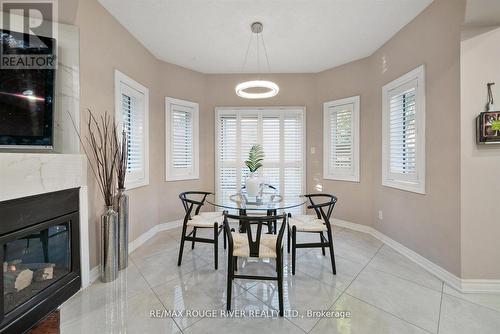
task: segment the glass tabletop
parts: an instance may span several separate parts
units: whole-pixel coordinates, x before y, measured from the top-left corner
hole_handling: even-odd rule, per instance
[[[288,196],[284,196],[274,193],[264,193],[260,196],[256,197],[249,197],[243,189],[243,191],[234,193],[224,197],[225,198],[219,198],[213,194],[206,197],[206,202],[215,206],[227,209],[244,210],[253,210],[257,211],[262,210],[283,210],[298,207],[304,205],[308,199],[300,195]]]

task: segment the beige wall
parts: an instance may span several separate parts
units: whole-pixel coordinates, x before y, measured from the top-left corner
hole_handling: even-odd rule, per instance
[[[381,129],[381,86],[424,63],[426,67],[426,196],[381,186],[381,132],[376,130],[372,138],[374,158],[372,161],[374,174],[372,195],[374,199],[372,221],[376,221],[378,209],[383,211],[383,221],[374,223],[375,228],[456,275],[460,275],[460,113],[460,26],[463,21],[466,6],[462,0],[436,0],[376,52],[371,56],[375,70],[372,81],[377,91],[372,102],[378,112],[372,123],[373,129]]]
[[[75,24],[80,27],[80,68],[82,124],[86,122],[88,115],[87,108],[100,115],[106,111],[114,113],[114,69],[118,69],[150,89],[149,102],[150,124],[149,133],[150,155],[150,185],[130,190],[130,240],[132,241],[155,225],[161,223],[179,219],[183,210],[179,204],[178,193],[183,190],[192,188],[211,189],[213,181],[213,170],[206,171],[201,164],[200,178],[210,182],[204,183],[198,180],[190,181],[164,182],[164,96],[186,99],[200,103],[200,122],[206,122],[207,116],[204,106],[204,78],[201,74],[159,61],[136,40],[95,0],[80,1]],[[93,176],[89,171],[89,204],[90,208],[89,223],[91,258],[91,268],[99,263],[99,218],[104,209],[102,200],[99,196]],[[201,150],[205,152],[212,150],[212,145],[202,142]],[[200,136],[211,135],[202,126]],[[85,127],[82,127],[82,135],[86,136]]]
[[[154,225],[182,218],[182,211],[176,195],[181,191],[188,189],[214,190],[214,108],[220,106],[307,106],[307,191],[314,192],[320,184],[324,191],[336,194],[340,198],[335,217],[353,222],[372,226],[456,275],[461,275],[460,244],[460,83],[460,27],[464,13],[464,2],[460,0],[436,0],[425,10],[370,57],[317,74],[283,74],[261,75],[278,83],[281,93],[274,98],[258,101],[240,99],[234,93],[234,86],[240,81],[256,77],[251,75],[205,75],[158,61],[146,50],[94,0],[80,1],[77,23],[81,30],[81,57],[82,109],[89,107],[96,111],[113,110],[113,69],[117,68],[150,88],[150,186],[131,190],[131,241]],[[381,90],[383,85],[421,64],[426,64],[427,86],[426,120],[427,195],[420,195],[381,186]],[[322,103],[326,101],[361,94],[361,183],[322,180]],[[200,103],[200,180],[192,181],[164,182],[164,95]],[[98,218],[103,208],[97,197],[92,202],[92,266],[97,263]],[[383,210],[384,220],[377,221],[378,210]]]
[[[475,119],[478,114],[485,110],[486,100],[486,83],[491,82],[496,82],[493,91],[497,107],[500,108],[500,28],[475,36],[462,42],[461,51],[461,224],[462,278],[493,279],[500,279],[500,249],[498,239],[500,235],[500,221],[498,215],[498,189],[500,189],[500,145],[477,145],[475,139]]]

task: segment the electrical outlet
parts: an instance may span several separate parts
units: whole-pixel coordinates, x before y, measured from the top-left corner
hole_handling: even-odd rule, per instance
[[[378,212],[378,218],[379,220],[383,220],[383,212],[384,211],[380,210]]]
[[[315,147],[311,147],[310,149],[310,153],[313,154],[315,154],[316,150],[316,148]]]

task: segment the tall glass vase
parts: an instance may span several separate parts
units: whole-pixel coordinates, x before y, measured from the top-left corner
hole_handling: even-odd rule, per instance
[[[110,282],[115,280],[118,275],[118,214],[114,211],[112,206],[108,206],[106,213],[101,216],[101,282]]]
[[[118,231],[119,247],[118,245],[119,253],[119,270],[125,269],[128,265],[128,245],[129,223],[129,198],[127,194],[125,194],[125,189],[118,189],[117,203],[118,213]]]

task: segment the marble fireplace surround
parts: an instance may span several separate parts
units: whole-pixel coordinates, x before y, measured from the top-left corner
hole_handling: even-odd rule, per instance
[[[85,155],[75,154],[37,153],[0,153],[0,202],[13,199],[79,187],[80,239],[80,256],[82,289],[91,284],[90,280],[88,214],[87,179],[87,163]]]

